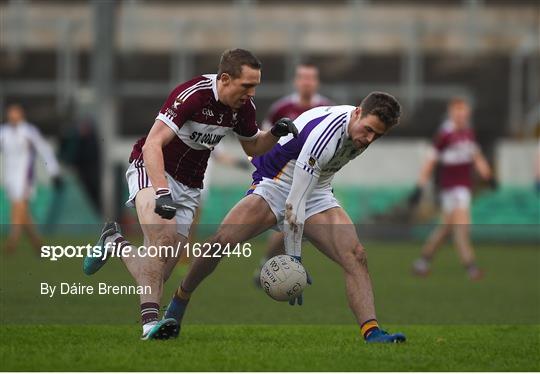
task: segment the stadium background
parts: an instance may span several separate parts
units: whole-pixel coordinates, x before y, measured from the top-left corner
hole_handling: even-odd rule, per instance
[[[38,190],[31,209],[50,243],[92,243],[105,216],[120,220],[135,242],[140,241],[133,213],[122,206],[128,192],[123,177],[132,143],[149,129],[164,99],[176,84],[198,74],[215,72],[220,53],[230,47],[251,49],[263,63],[262,83],[256,91],[258,121],[262,121],[271,103],[291,91],[295,64],[308,58],[320,67],[321,93],[342,104],[357,104],[371,90],[389,91],[404,105],[402,123],[361,157],[347,165],[334,181],[335,193],[352,218],[368,248],[381,320],[404,327],[409,323],[435,325],[505,324],[538,325],[540,316],[539,247],[540,201],[535,186],[540,126],[540,8],[537,1],[276,1],[106,1],[48,1],[0,0],[0,115],[4,120],[7,103],[23,103],[29,121],[37,125],[55,147],[62,162],[66,186],[59,196],[51,187],[42,164],[38,164]],[[438,219],[433,189],[416,212],[407,211],[404,201],[415,183],[430,140],[442,121],[448,98],[464,96],[474,104],[474,127],[483,150],[494,167],[501,188],[493,192],[477,179],[473,204],[473,233],[487,277],[481,284],[470,286],[450,249],[444,249],[435,274],[425,282],[409,276],[410,261],[416,256],[426,233]],[[195,324],[352,324],[338,269],[309,248],[305,260],[317,283],[309,291],[303,312],[272,303],[251,286],[251,277],[260,249],[251,259],[229,260],[203,288],[186,321]],[[80,261],[68,260],[53,264],[36,262],[25,244],[13,258],[2,257],[2,324],[123,324],[128,313],[132,331],[137,317],[135,297],[64,298],[46,301],[35,292],[42,279],[81,281]],[[204,202],[199,235],[209,235],[250,184],[250,172],[217,165],[212,168],[208,199]],[[117,263],[105,268],[99,280],[129,280],[127,272]],[[2,240],[9,229],[9,203],[0,189]],[[24,343],[15,339],[2,353],[12,369],[34,367],[14,362],[9,348]],[[220,147],[239,158],[243,154],[235,139],[225,139]],[[538,369],[538,362],[525,359],[512,369]],[[29,303],[40,304],[28,315],[19,313],[20,307]],[[166,296],[184,270],[180,268],[166,288]],[[485,359],[483,368],[498,368],[498,361]],[[99,192],[93,201],[86,191],[85,184]],[[44,352],[40,367],[63,368],[48,365]],[[263,240],[255,241],[257,249],[264,248]],[[211,311],[226,307],[219,316]],[[223,293],[220,284],[232,291]]]

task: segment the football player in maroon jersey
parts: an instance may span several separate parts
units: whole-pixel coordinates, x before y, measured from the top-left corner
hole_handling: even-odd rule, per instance
[[[223,137],[229,134],[237,136],[247,156],[254,156],[263,154],[272,148],[281,137],[289,134],[298,135],[294,124],[288,119],[279,120],[269,131],[260,131],[256,123],[256,112],[253,98],[261,77],[261,63],[251,52],[239,49],[225,51],[221,57],[217,74],[201,75],[177,86],[171,93],[160,110],[148,135],[137,141],[130,156],[130,165],[126,174],[130,194],[126,205],[135,207],[144,236],[144,249],[149,250],[151,245],[162,249],[169,247],[170,251],[160,252],[151,257],[149,252],[133,247],[121,234],[119,224],[112,222],[105,224],[97,245],[99,256],[87,256],[84,262],[84,273],[93,274],[103,266],[109,255],[119,255],[139,286],[150,286],[151,292],[140,296],[141,321],[143,329],[142,339],[165,339],[179,335],[179,326],[175,319],[159,319],[159,310],[163,284],[169,277],[181,254],[182,243],[187,243],[187,237],[200,197],[204,175],[210,153]]]
[[[471,221],[470,206],[472,179],[472,172],[475,168],[482,178],[490,183],[493,188],[496,184],[492,172],[475,139],[473,130],[470,126],[471,108],[470,104],[463,98],[453,98],[448,105],[448,118],[442,125],[434,140],[430,155],[422,169],[417,186],[410,198],[411,203],[416,203],[420,200],[422,190],[429,180],[437,164],[440,166],[439,176],[440,194],[442,209],[441,224],[435,228],[428,239],[421,253],[421,257],[413,263],[413,273],[420,276],[426,276],[430,273],[431,262],[437,250],[452,232],[453,237],[460,259],[471,280],[478,280],[482,278],[483,273],[477,266],[474,252],[470,239],[470,225]]]

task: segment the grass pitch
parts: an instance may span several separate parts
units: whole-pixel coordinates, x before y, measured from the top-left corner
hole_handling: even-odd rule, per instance
[[[350,371],[423,371],[428,370],[451,371],[540,371],[538,358],[540,327],[533,326],[390,326],[408,333],[409,343],[397,345],[366,345],[360,338],[354,326],[331,325],[321,326],[274,326],[186,325],[179,340],[171,341],[138,341],[138,330],[132,326],[3,326],[0,347],[1,370],[20,371],[118,371]]]
[[[257,250],[263,247],[262,242],[256,242],[253,256],[248,259],[227,259],[193,296],[179,340],[143,342],[139,340],[138,296],[84,296],[66,295],[49,298],[39,294],[40,282],[64,282],[133,284],[121,263],[111,262],[92,278],[81,275],[81,260],[66,260],[53,263],[33,258],[28,248],[22,248],[16,257],[1,257],[0,318],[0,370],[141,371],[421,371],[540,371],[540,331],[540,251],[534,246],[477,246],[479,262],[486,271],[486,279],[476,283],[469,282],[449,246],[443,249],[434,264],[433,274],[424,280],[410,276],[410,264],[420,250],[416,244],[365,243],[368,251],[379,319],[387,330],[405,332],[409,341],[402,345],[365,345],[346,302],[341,270],[309,246],[305,249],[304,262],[315,283],[306,290],[304,307],[294,307],[273,301],[252,285],[251,276],[258,259]],[[167,284],[163,304],[167,301],[185,269],[180,266]],[[72,239],[57,239],[74,244]],[[80,238],[76,244],[86,243]]]

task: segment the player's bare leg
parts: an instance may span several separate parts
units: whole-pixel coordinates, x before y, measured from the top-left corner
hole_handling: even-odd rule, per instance
[[[440,225],[436,226],[430,235],[423,248],[421,253],[421,257],[413,263],[413,274],[420,276],[426,276],[430,273],[431,262],[436,252],[444,243],[451,232],[452,228],[452,215],[448,213],[444,213],[442,216],[442,221]]]
[[[250,239],[263,232],[276,224],[276,218],[266,201],[261,197],[254,194],[245,197],[239,202],[235,206],[226,216],[220,226],[217,233],[211,238],[210,243],[215,244],[212,249],[223,248],[228,244],[232,246]],[[183,288],[190,293],[202,282],[201,281],[213,271],[219,262],[220,258],[206,258],[200,257],[193,259],[191,267],[182,283]]]
[[[153,188],[146,188],[139,191],[135,199],[135,204],[139,221],[144,235],[144,246],[147,251],[151,245],[156,247],[158,253],[141,252],[124,238],[117,223],[111,222],[105,224],[100,238],[96,246],[116,255],[122,255],[121,258],[128,270],[139,286],[148,287],[150,292],[140,294],[141,321],[143,329],[142,339],[166,339],[178,336],[179,328],[177,321],[164,319],[158,322],[160,305],[164,283],[170,275],[180,256],[182,245],[186,241],[185,237],[177,233],[177,224],[175,219],[169,220],[163,219],[154,212],[155,202],[155,194]],[[95,258],[86,256],[83,269],[86,274],[91,275],[100,269],[105,263],[107,258]]]
[[[171,246],[177,249],[177,243],[186,243],[186,238],[177,233],[175,219],[169,220],[164,219],[154,213],[155,200],[155,196],[153,188],[147,188],[139,191],[136,197],[135,202],[138,217],[145,239],[145,245],[150,245],[158,247],[163,246]],[[161,253],[159,257],[140,257],[134,247],[131,252],[135,257],[130,256],[122,257],[122,260],[133,277],[139,285],[152,287],[150,295],[141,295],[141,303],[155,303],[159,304],[162,294],[162,290],[164,281],[169,275],[178,260],[180,253],[176,256],[165,256],[165,253]]]
[[[367,266],[367,255],[357,236],[355,228],[351,220],[342,208],[336,207],[314,215],[306,221],[304,232],[305,236],[322,252],[342,267],[345,277],[349,304],[359,324],[372,319],[376,319],[375,309],[371,281]]]
[[[177,336],[179,332],[179,327],[176,321],[164,319],[158,322],[161,297],[163,292],[163,285],[170,275],[181,254],[176,252],[177,245],[186,242],[186,237],[177,233],[176,219],[168,220],[162,218],[154,212],[155,204],[155,193],[153,188],[146,188],[139,191],[135,199],[135,204],[139,221],[144,235],[144,243],[147,249],[150,246],[175,248],[173,253],[159,253],[158,257],[140,257],[133,245],[131,253],[136,255],[121,258],[138,285],[150,287],[150,293],[140,295],[141,321],[143,328],[142,339],[166,339]],[[118,244],[129,245],[124,238],[116,238]]]
[[[463,265],[466,269],[471,280],[478,280],[482,278],[483,274],[481,270],[477,267],[475,255],[470,239],[470,212],[468,208],[456,208],[453,213],[453,238],[458,254]]]
[[[304,234],[319,250],[341,266],[344,272],[349,305],[359,325],[366,341],[395,342],[405,341],[403,334],[389,335],[379,329],[376,317],[372,285],[367,264],[367,255],[364,248],[359,241],[354,225],[345,211],[339,206],[314,215],[307,220],[304,229]]]
[[[21,239],[26,218],[26,210],[27,202],[24,200],[20,200],[16,201],[11,201],[11,210],[10,233],[6,241],[5,249],[7,254],[13,254],[15,251]]]
[[[23,227],[31,242],[33,248],[35,252],[39,255],[43,244],[43,241],[40,234],[38,232],[29,211],[27,203],[26,205],[25,214],[26,214],[25,223]]]
[[[23,232],[27,234],[31,242],[34,251],[39,255],[42,244],[42,240],[36,229],[29,212],[28,200],[19,200],[11,202],[11,225],[9,237],[7,238],[6,245],[6,253],[13,254],[21,239]]]
[[[219,257],[211,257],[216,250],[222,249],[229,245],[231,249],[237,244],[248,240],[252,238],[276,224],[276,218],[266,201],[261,197],[254,194],[245,197],[239,202],[235,206],[227,215],[224,219],[215,235],[209,241],[212,245],[212,251],[209,257],[201,257],[193,258],[188,273],[175,293],[167,309],[165,316],[167,318],[173,318],[180,322],[185,312],[191,294],[207,276],[211,274],[217,266],[220,260]]]
[[[267,259],[269,259],[273,257],[284,253],[284,234],[280,232],[273,232],[270,236],[267,243],[266,258]]]
[[[285,253],[284,244],[284,234],[280,232],[272,232],[269,237],[267,242],[267,246],[265,256],[261,258],[259,265],[254,271],[253,276],[253,281],[256,287],[261,287],[259,278],[262,267],[266,262],[269,259],[275,256]]]

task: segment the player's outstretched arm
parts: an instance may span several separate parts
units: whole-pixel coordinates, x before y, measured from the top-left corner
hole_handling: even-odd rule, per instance
[[[474,156],[474,164],[475,168],[480,175],[483,179],[489,182],[492,187],[495,187],[496,185],[495,179],[493,177],[492,171],[486,159],[479,149]]]
[[[295,138],[298,135],[298,131],[292,120],[287,118],[283,118],[278,120],[269,131],[260,131],[258,136],[253,140],[241,140],[240,142],[245,152],[249,156],[258,156],[267,152],[276,144],[280,137],[292,134]]]
[[[285,248],[286,254],[297,257],[301,257],[301,245],[304,225],[306,214],[306,202],[318,181],[318,176],[311,173],[305,170],[297,164],[293,176],[293,181],[290,192],[287,198],[286,203],[284,230],[285,238]]]
[[[32,128],[32,131],[30,133],[30,140],[39,155],[43,160],[46,166],[48,172],[51,177],[58,177],[60,173],[60,167],[56,157],[52,148],[49,143],[45,140],[37,128]]]

